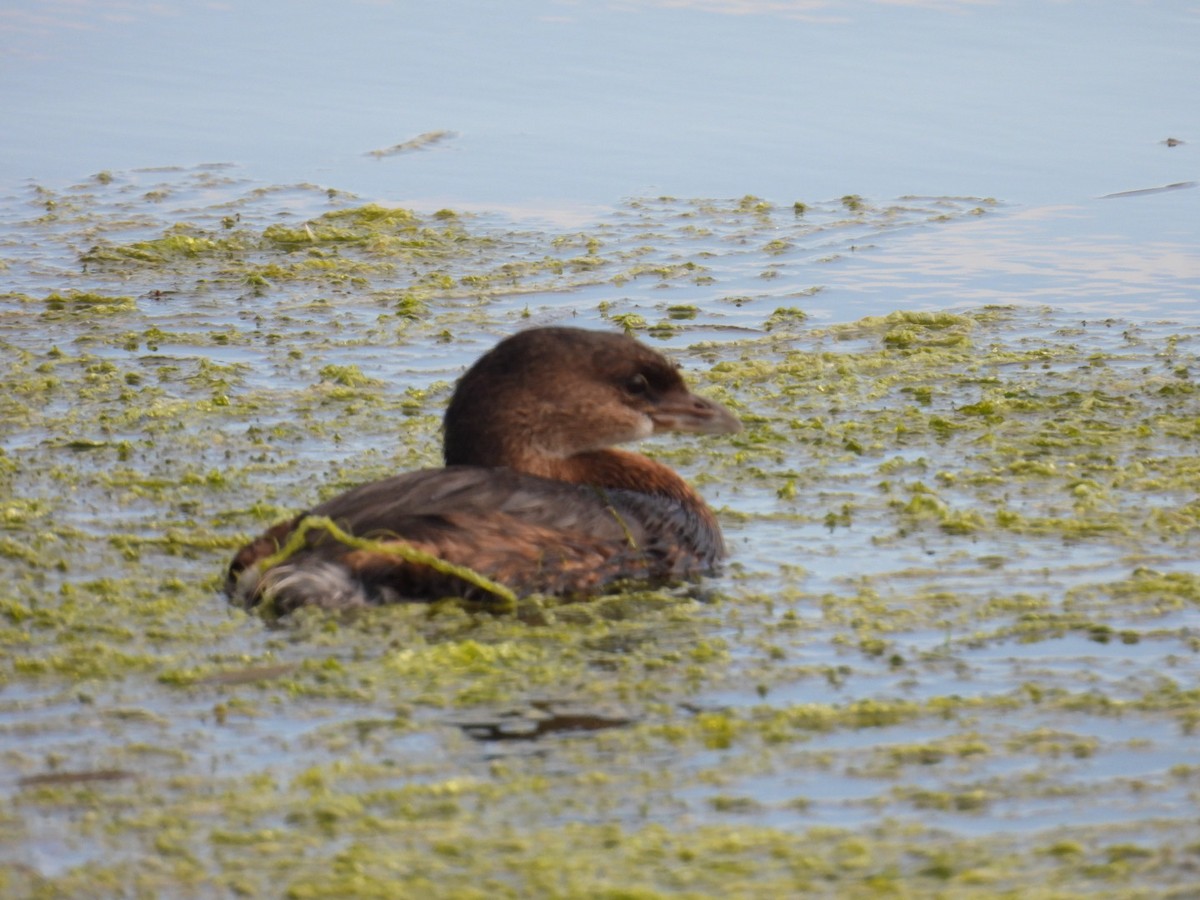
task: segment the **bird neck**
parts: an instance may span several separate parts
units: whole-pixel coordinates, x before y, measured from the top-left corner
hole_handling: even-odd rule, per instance
[[[671,498],[689,506],[706,509],[704,502],[688,483],[669,467],[638,453],[612,448],[580,453],[561,459],[542,458],[540,470],[529,469],[530,474],[575,483],[615,489],[622,489]]]

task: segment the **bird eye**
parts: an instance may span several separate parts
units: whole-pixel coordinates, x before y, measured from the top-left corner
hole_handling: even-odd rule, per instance
[[[649,389],[649,384],[646,378],[642,373],[638,373],[627,380],[625,387],[628,393],[635,395],[641,395],[647,393]]]

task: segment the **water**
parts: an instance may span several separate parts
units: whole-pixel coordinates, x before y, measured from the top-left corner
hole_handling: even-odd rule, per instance
[[[74,179],[98,170],[234,161],[265,182],[308,180],[403,203],[568,214],[635,196],[732,197],[752,193],[778,202],[825,199],[853,192],[880,199],[909,194],[993,196],[1010,203],[1047,205],[1197,178],[1194,142],[1168,149],[1161,142],[1171,137],[1199,142],[1191,88],[1197,75],[1200,15],[1192,4],[999,3],[575,3],[525,0],[513,3],[451,3],[414,9],[402,3],[259,3],[252,9],[197,3],[10,3],[0,22],[3,65],[0,93],[6,113],[3,183]],[[379,159],[364,155],[438,129],[456,136],[426,150]]]
[[[1200,6],[1195,4],[752,2],[269,3],[13,2],[0,11],[0,345],[12,369],[0,405],[0,747],[0,892],[155,894],[357,893],[402,883],[429,894],[591,895],[606,887],[759,896],[897,886],[915,893],[1186,886],[1196,833],[1197,630],[1195,465],[1200,277],[1199,175]],[[739,408],[749,427],[736,441],[663,441],[649,448],[697,483],[720,513],[734,557],[703,603],[661,598],[561,610],[545,624],[402,609],[361,624],[315,619],[277,630],[227,610],[217,588],[237,538],[342,486],[436,461],[437,419],[456,373],[499,336],[530,323],[620,324],[679,357],[689,377]],[[419,210],[422,228],[461,228],[459,249],[409,255],[329,242],[281,249],[260,236],[371,202]],[[625,724],[522,741],[475,741],[459,723],[531,721],[558,707]],[[249,242],[153,265],[88,256],[167,233]],[[963,314],[848,324],[895,311]],[[327,373],[352,366],[371,382],[351,389]],[[101,309],[71,299],[78,291],[125,299]],[[949,874],[929,874],[920,860],[945,853]],[[372,155],[439,131],[417,148]],[[806,883],[816,855],[833,867]]]
[[[753,193],[777,204],[823,201],[854,193],[882,203],[907,195],[993,197],[1002,202],[1003,219],[894,240],[818,276],[831,288],[815,314],[844,321],[869,311],[1016,302],[1077,305],[1090,314],[1190,315],[1199,279],[1200,196],[1193,187],[1095,202],[1099,196],[1197,181],[1200,131],[1191,89],[1200,73],[1200,12],[1191,4],[997,4],[541,2],[442,4],[415,11],[399,3],[259,3],[251,9],[196,3],[17,3],[0,16],[0,104],[7,113],[0,188],[20,196],[30,182],[58,188],[98,171],[228,162],[262,185],[309,182],[430,211],[446,206],[576,227],[594,222],[627,197],[733,198]],[[368,154],[437,130],[450,135],[424,149],[378,158]]]

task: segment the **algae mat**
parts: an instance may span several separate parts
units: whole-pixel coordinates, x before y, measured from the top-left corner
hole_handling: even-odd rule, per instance
[[[8,362],[0,402],[0,647],[0,890],[7,896],[703,897],[708,896],[1190,896],[1197,881],[1200,693],[1197,329],[1188,325],[1076,320],[1050,309],[1007,308],[891,315],[817,328],[806,315],[823,267],[907,228],[948,228],[995,206],[972,198],[910,198],[880,206],[855,197],[805,204],[655,198],[630,202],[582,232],[555,231],[445,210],[421,215],[310,186],[263,187],[217,168],[101,175],[68,189],[6,199],[0,223],[0,345]],[[698,387],[735,407],[748,427],[736,437],[652,442],[643,448],[682,470],[717,507],[733,551],[728,571],[697,588],[634,592],[571,605],[530,597],[508,614],[444,604],[379,609],[349,619],[309,613],[271,624],[226,607],[217,591],[231,549],[266,523],[363,479],[437,462],[438,419],[455,376],[483,348],[523,323],[570,322],[629,329],[672,352]]]

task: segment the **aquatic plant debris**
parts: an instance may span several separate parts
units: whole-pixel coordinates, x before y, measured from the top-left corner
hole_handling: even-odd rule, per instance
[[[425,149],[429,147],[453,138],[457,136],[455,132],[447,130],[433,130],[419,135],[387,148],[368,151],[367,155],[379,158]]]
[[[1193,891],[1199,855],[1200,646],[1198,334],[1194,325],[1076,317],[1048,308],[909,311],[833,323],[813,314],[828,268],[906,228],[952,229],[996,206],[973,198],[639,199],[567,234],[453,210],[419,212],[312,185],[263,186],[219,167],[105,174],[65,188],[35,187],[0,204],[0,346],[7,362],[0,403],[0,755],[0,894],[7,896],[493,896],[1184,897]],[[736,408],[747,429],[735,438],[654,440],[640,448],[679,468],[717,509],[731,547],[730,566],[692,591],[631,590],[579,604],[527,596],[501,614],[452,603],[396,606],[343,616],[303,609],[274,624],[229,607],[218,594],[226,563],[246,537],[355,483],[439,462],[439,420],[454,379],[486,346],[525,323],[626,327],[675,356],[699,389]]]
[[[466,582],[505,602],[509,608],[515,607],[518,598],[509,588],[467,567],[455,564],[421,550],[402,540],[365,539],[347,533],[327,516],[307,515],[295,526],[277,552],[262,560],[260,567],[265,570],[283,563],[308,545],[310,532],[320,531],[339,543],[352,548],[395,557],[416,564],[423,565]]]

